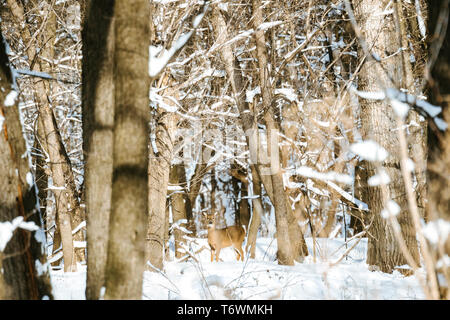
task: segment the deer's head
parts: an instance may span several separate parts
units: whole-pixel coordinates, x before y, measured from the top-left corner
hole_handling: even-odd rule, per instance
[[[213,213],[207,213],[203,212],[203,214],[206,220],[206,224],[208,228],[212,228],[215,227],[216,217],[220,214],[221,216],[225,212],[225,208],[222,208],[218,213],[217,211]]]

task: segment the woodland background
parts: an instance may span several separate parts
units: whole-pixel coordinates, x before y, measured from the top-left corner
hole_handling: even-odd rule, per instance
[[[165,274],[169,262],[184,263],[198,260],[198,255],[209,247],[195,247],[207,234],[203,213],[224,212],[218,219],[219,226],[244,225],[247,232],[245,242],[246,259],[258,259],[256,241],[268,238],[277,242],[272,264],[294,267],[316,261],[316,247],[325,239],[341,239],[348,247],[333,264],[341,264],[360,241],[365,241],[365,270],[416,278],[426,299],[448,299],[450,237],[450,135],[446,125],[450,121],[449,96],[449,1],[401,0],[294,0],[290,1],[112,0],[1,0],[0,5],[1,42],[0,105],[0,298],[5,299],[32,299],[53,298],[50,278],[53,269],[68,274],[86,270],[85,299],[141,299],[145,272]]]

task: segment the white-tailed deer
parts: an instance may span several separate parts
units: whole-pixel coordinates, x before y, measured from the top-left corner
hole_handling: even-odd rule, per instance
[[[219,261],[219,257],[221,249],[226,247],[233,246],[237,254],[237,260],[244,260],[244,253],[242,248],[242,244],[244,240],[245,236],[245,229],[241,226],[229,226],[224,229],[216,229],[215,217],[219,214],[216,212],[213,214],[208,214],[202,213],[206,217],[208,232],[208,243],[210,247],[211,251],[211,262],[213,262],[215,257],[216,261]],[[226,208],[223,208],[220,213],[223,214]]]

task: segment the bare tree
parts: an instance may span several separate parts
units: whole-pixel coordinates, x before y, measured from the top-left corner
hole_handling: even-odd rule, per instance
[[[74,248],[73,240],[81,242],[84,240],[83,229],[79,227],[84,222],[84,213],[81,208],[72,170],[72,166],[63,142],[52,107],[49,96],[50,84],[49,79],[44,79],[36,76],[33,80],[34,95],[38,107],[39,115],[38,119],[41,129],[37,130],[46,138],[42,146],[49,158],[49,172],[53,182],[51,189],[56,198],[56,219],[60,234],[63,248],[64,266],[64,271],[76,271],[77,267],[76,263],[84,260],[84,248]],[[14,0],[9,0],[8,5],[13,17],[18,25],[20,25],[22,42],[29,44],[25,49],[28,59],[28,64],[31,71],[39,72],[48,71],[48,64],[42,61],[53,58],[43,56],[51,54],[51,50],[45,49],[50,46],[53,35],[49,35],[39,29],[38,36],[33,37],[26,22],[25,10],[22,3]],[[45,15],[42,22],[44,26],[52,21],[53,9],[50,3],[44,2]],[[44,31],[51,32],[51,26]],[[76,232],[72,233],[75,228]]]
[[[36,187],[30,171],[29,153],[23,136],[17,99],[18,93],[17,85],[13,84],[13,80],[3,38],[0,32],[0,168],[0,194],[0,233],[2,233],[2,242],[10,235],[9,242],[0,244],[0,299],[35,299],[52,298],[48,266],[45,253],[45,236],[42,227],[42,218],[36,193]]]

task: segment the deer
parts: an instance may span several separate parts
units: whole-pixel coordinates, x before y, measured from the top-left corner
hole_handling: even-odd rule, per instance
[[[235,250],[237,255],[236,259],[237,261],[241,260],[244,261],[244,253],[242,248],[242,244],[245,238],[245,229],[240,225],[228,226],[223,229],[216,229],[216,217],[219,213],[216,212],[212,214],[208,213],[203,213],[206,219],[207,224],[208,238],[208,243],[210,247],[211,251],[211,262],[213,262],[215,257],[216,262],[218,262],[221,249],[231,246],[233,246]],[[226,211],[223,207],[219,214],[222,214]]]

